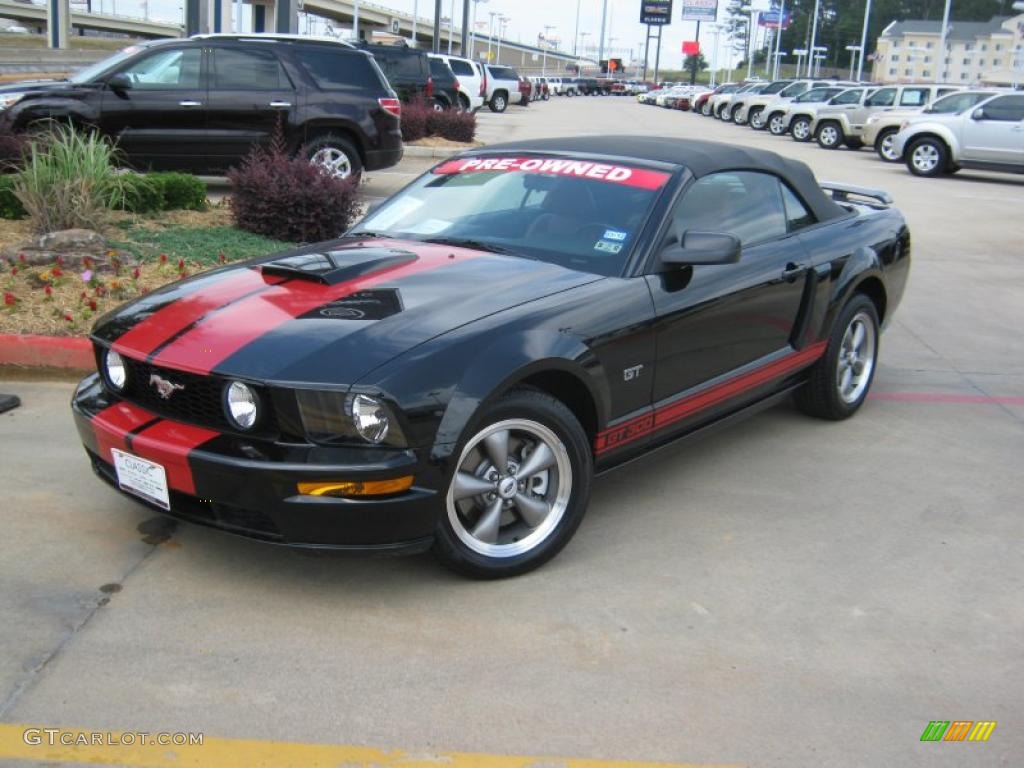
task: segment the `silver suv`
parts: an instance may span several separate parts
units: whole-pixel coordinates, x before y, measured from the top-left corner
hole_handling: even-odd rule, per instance
[[[860,104],[820,108],[811,129],[820,147],[827,149],[835,149],[844,145],[854,150],[863,146],[862,133],[868,117],[880,111],[898,108],[923,107],[938,97],[960,89],[954,86],[920,85],[900,85],[880,88]]]
[[[877,113],[868,118],[863,133],[863,141],[869,146],[873,147],[881,159],[887,162],[900,162],[903,158],[895,150],[893,141],[903,123],[921,114],[955,114],[970,109],[999,92],[1002,89],[985,89],[983,90],[967,90],[945,95],[923,109],[894,110]]]
[[[895,151],[901,155],[912,173],[919,176],[932,177],[955,172],[963,168],[1024,173],[1024,93],[1002,93],[991,97],[974,107],[955,114],[924,114],[909,118],[893,141]]]

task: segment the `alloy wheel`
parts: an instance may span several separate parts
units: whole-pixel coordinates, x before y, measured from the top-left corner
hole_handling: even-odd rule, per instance
[[[833,125],[827,124],[820,129],[819,134],[819,139],[823,146],[830,148],[837,146],[839,142],[839,131]]]
[[[806,141],[810,135],[810,125],[806,120],[800,119],[793,122],[791,129],[791,131],[793,138],[799,141]]]
[[[773,115],[769,122],[769,130],[771,134],[778,136],[784,133],[785,129],[783,117],[779,115]]]
[[[882,158],[891,162],[899,161],[899,156],[895,149],[895,133],[891,132],[883,136],[879,144],[878,152]]]
[[[310,157],[311,164],[318,166],[329,175],[342,179],[348,178],[352,173],[352,164],[346,153],[335,147],[327,146],[319,149]]]
[[[851,320],[844,334],[837,359],[836,383],[839,396],[845,403],[850,404],[857,402],[864,392],[870,382],[875,362],[876,333],[874,324],[869,316],[864,312],[858,312]]]
[[[453,531],[465,546],[477,553],[491,557],[513,557],[534,550],[551,535],[565,514],[572,494],[573,477],[571,464],[566,447],[556,433],[539,422],[526,419],[508,419],[487,426],[470,439],[463,450],[447,494],[448,519]]]

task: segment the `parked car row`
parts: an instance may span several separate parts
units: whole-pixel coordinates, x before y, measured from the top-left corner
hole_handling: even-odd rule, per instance
[[[693,99],[691,109],[698,114],[792,138],[796,142],[816,141],[823,150],[872,148],[884,162],[902,162],[917,176],[940,176],[966,168],[1024,173],[1024,92],[995,88],[966,88],[957,85],[927,84],[872,85],[841,81],[807,80],[789,80],[766,83],[728,83]]]

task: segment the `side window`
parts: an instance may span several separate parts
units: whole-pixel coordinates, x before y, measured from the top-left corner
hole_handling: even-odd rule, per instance
[[[198,47],[189,49],[161,50],[131,64],[119,73],[127,75],[132,82],[135,89],[148,90],[198,89],[200,85],[201,59],[201,51]]]
[[[862,95],[862,91],[856,90],[850,90],[842,93],[837,96],[832,100],[831,104],[842,105],[859,104]]]
[[[780,184],[787,223],[788,232],[794,232],[815,223],[815,219],[803,203],[792,191],[786,183]]]
[[[925,88],[905,88],[900,98],[900,106],[923,106],[927,103],[929,95],[929,89]]]
[[[269,51],[246,50],[231,48],[216,48],[214,54],[211,84],[213,88],[223,90],[270,90],[291,89],[292,86],[275,54]]]
[[[784,236],[789,230],[779,182],[774,176],[762,173],[738,171],[714,174],[704,177],[693,184],[679,203],[673,215],[676,232],[680,234],[688,230],[723,232],[734,235],[744,246]]]
[[[355,53],[340,53],[330,50],[298,47],[291,53],[312,78],[318,87],[323,90],[340,90],[349,89],[379,91],[386,87],[369,57]]]
[[[883,88],[878,91],[869,98],[865,103],[866,106],[875,107],[886,107],[891,106],[895,103],[896,89],[892,88]]]
[[[454,74],[457,75],[473,77],[475,74],[473,69],[469,62],[455,59],[449,59],[449,63]]]
[[[984,105],[984,111],[985,119],[999,121],[1006,121],[1015,122],[1024,120],[1024,96],[1018,95],[1006,95],[992,100]]]

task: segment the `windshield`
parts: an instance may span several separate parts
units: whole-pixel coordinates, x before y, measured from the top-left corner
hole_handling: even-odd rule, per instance
[[[145,45],[133,45],[121,50],[113,55],[73,73],[68,79],[71,83],[82,84],[91,83],[98,77],[144,49]]]
[[[839,93],[841,89],[835,88],[817,88],[806,92],[794,99],[794,103],[803,103],[824,101]]]
[[[763,85],[759,93],[766,94],[774,94],[782,92],[785,89],[790,90],[787,86],[791,87],[789,81],[779,81]],[[792,96],[802,92],[807,88],[806,84],[798,83],[793,86],[800,86],[799,90],[795,90],[791,93],[779,94],[781,95]]]
[[[971,108],[994,94],[993,92],[964,92],[947,95],[937,100],[925,111],[929,113],[948,114],[958,114]]]
[[[367,233],[428,241],[439,239],[454,245],[466,240],[469,247],[481,247],[553,263],[572,269],[604,275],[621,275],[630,251],[650,209],[670,177],[668,172],[573,158],[494,156],[455,159],[436,167],[369,215],[351,234]]]
[[[779,95],[783,97],[795,97],[805,92],[809,86],[805,83],[798,82],[787,85],[784,85],[779,92]],[[774,88],[777,84],[773,84]]]

